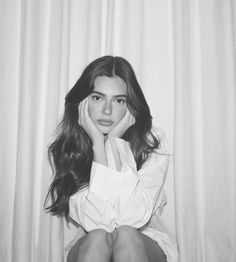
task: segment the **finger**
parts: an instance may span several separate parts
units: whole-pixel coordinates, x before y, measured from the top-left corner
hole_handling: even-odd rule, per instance
[[[84,108],[83,112],[84,114],[84,118],[85,124],[90,126],[90,128],[94,126],[94,124],[89,114],[88,107],[88,98],[86,98],[84,102]]]
[[[131,114],[130,113],[129,121],[129,125],[132,126],[135,122],[135,117]]]
[[[128,121],[130,116],[130,111],[129,113],[128,107],[124,117],[124,120]]]
[[[83,109],[84,117],[87,121],[88,120],[90,119],[88,111],[88,98],[86,98],[84,102],[84,111]]]
[[[132,114],[131,116],[130,114],[128,123],[129,127],[132,126]]]
[[[129,122],[133,122],[132,121],[133,116],[130,112],[129,110],[129,117],[128,118]]]
[[[84,122],[84,100],[80,102],[80,124],[82,125]]]

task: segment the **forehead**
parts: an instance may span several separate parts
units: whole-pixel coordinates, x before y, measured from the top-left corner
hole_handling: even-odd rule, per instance
[[[101,92],[102,93],[109,96],[123,95],[127,94],[127,87],[124,81],[124,80],[119,77],[115,76],[116,77],[99,76],[95,78],[94,85],[94,89],[93,91]]]

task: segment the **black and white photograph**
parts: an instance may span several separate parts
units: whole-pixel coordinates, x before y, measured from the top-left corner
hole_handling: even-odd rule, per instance
[[[0,262],[236,262],[236,0],[0,0],[0,203]]]

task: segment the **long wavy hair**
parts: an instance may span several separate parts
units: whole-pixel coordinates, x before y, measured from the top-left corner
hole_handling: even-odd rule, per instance
[[[83,100],[93,91],[96,77],[101,76],[113,77],[117,76],[125,81],[127,88],[127,106],[136,119],[136,123],[132,126],[123,134],[122,139],[129,141],[137,166],[138,171],[154,149],[158,148],[160,143],[157,137],[155,137],[151,130],[152,124],[152,118],[150,110],[136,77],[132,67],[127,60],[121,57],[103,56],[90,63],[84,70],[81,76],[73,87],[68,93],[65,98],[65,108],[63,118],[57,128],[57,136],[55,140],[48,148],[48,156],[54,174],[54,178],[51,184],[44,204],[46,210],[50,212],[54,215],[64,216],[68,221],[69,217],[69,200],[70,196],[88,185],[90,178],[90,172],[93,159],[92,141],[84,129],[78,123],[78,105]],[[47,200],[51,197],[51,204],[46,206]]]

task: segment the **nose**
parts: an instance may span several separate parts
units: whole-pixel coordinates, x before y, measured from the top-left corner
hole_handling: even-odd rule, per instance
[[[112,107],[111,102],[107,101],[106,101],[103,108],[103,113],[107,115],[111,115],[112,113]]]

